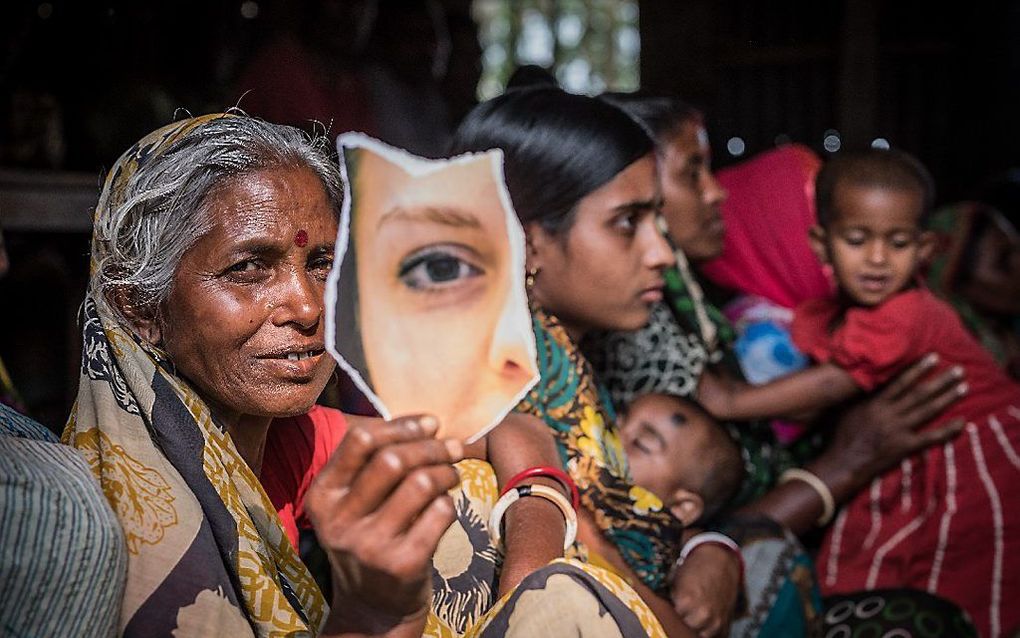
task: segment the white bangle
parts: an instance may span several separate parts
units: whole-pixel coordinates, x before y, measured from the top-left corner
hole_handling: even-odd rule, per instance
[[[565,552],[574,543],[577,533],[577,518],[576,513],[565,496],[555,489],[539,484],[528,484],[517,486],[505,493],[496,503],[490,515],[489,528],[490,535],[496,545],[500,545],[502,519],[507,509],[521,498],[528,496],[537,496],[545,499],[555,504],[564,516],[566,530],[563,547]]]
[[[731,550],[739,556],[741,556],[741,551],[739,545],[729,537],[719,532],[703,532],[697,534],[689,539],[684,545],[676,562],[678,568],[686,559],[693,550],[700,545],[708,543],[719,544],[723,545]]]
[[[835,512],[835,503],[833,495],[830,489],[821,479],[811,472],[807,470],[799,468],[791,468],[784,471],[779,478],[779,484],[783,484],[793,480],[799,480],[807,484],[817,493],[821,500],[823,505],[823,512],[817,521],[818,526],[823,527],[831,521]]]

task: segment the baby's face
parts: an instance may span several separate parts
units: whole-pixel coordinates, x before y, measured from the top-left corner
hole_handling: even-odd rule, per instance
[[[669,506],[677,489],[692,489],[693,483],[688,477],[697,475],[700,465],[707,462],[698,451],[704,448],[710,429],[716,425],[699,410],[685,401],[671,396],[652,394],[642,396],[632,402],[623,421],[622,438],[634,482],[654,492]]]

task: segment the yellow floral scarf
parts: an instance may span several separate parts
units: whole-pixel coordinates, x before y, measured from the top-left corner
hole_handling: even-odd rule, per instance
[[[64,442],[78,449],[87,460],[122,526],[130,559],[119,630],[126,636],[290,636],[315,635],[328,612],[321,593],[286,537],[275,510],[259,482],[235,448],[229,435],[213,421],[208,406],[188,384],[174,374],[170,361],[86,297],[82,312],[83,354],[78,396],[63,435]],[[108,175],[96,211],[97,218],[123,201],[123,191],[129,179],[150,157],[173,150],[175,143],[206,122],[230,115],[218,114],[180,121],[149,134],[122,156]],[[108,248],[94,237],[92,248],[93,270]]]
[[[556,318],[539,309],[532,309],[541,380],[516,409],[541,418],[552,429],[565,468],[579,488],[582,505],[590,510],[602,534],[614,544],[626,562],[644,583],[656,592],[666,593],[670,585],[668,577],[681,547],[682,524],[654,494],[632,482],[611,404],[606,393],[596,384],[592,368]]]

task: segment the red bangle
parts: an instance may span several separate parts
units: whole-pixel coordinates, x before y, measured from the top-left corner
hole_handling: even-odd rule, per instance
[[[530,468],[520,472],[512,477],[506,484],[500,494],[501,497],[516,486],[522,481],[529,478],[538,477],[542,477],[554,479],[561,483],[571,497],[571,504],[576,512],[580,505],[579,491],[574,482],[567,473],[560,469],[549,466],[539,466]]]

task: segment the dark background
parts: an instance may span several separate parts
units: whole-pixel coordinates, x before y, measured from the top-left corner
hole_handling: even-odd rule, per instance
[[[331,17],[342,21],[358,0],[260,1],[257,16],[245,18],[237,0],[122,2],[7,0],[0,7],[0,213],[12,264],[11,273],[0,282],[0,351],[33,416],[59,431],[76,392],[79,349],[76,315],[87,276],[89,214],[104,170],[140,136],[172,120],[179,108],[198,114],[236,105],[246,89],[237,82],[260,49],[284,31],[302,34]],[[1020,2],[933,3],[916,0],[777,1],[735,0],[645,0],[640,2],[642,89],[681,96],[706,111],[717,167],[739,160],[726,151],[728,139],[739,136],[747,146],[742,158],[786,141],[803,142],[825,156],[824,135],[838,135],[842,149],[865,146],[878,136],[920,157],[936,176],[939,203],[966,198],[985,177],[1017,164],[1020,120]],[[442,1],[453,30],[451,60],[460,72],[429,88],[446,100],[452,127],[467,105],[480,52],[470,39],[470,1]],[[371,49],[355,55],[342,49],[356,29],[345,24],[336,55],[350,55],[348,67],[373,61]],[[379,11],[406,10],[414,0],[383,0]],[[389,53],[399,45],[414,46],[419,34],[378,48]]]

